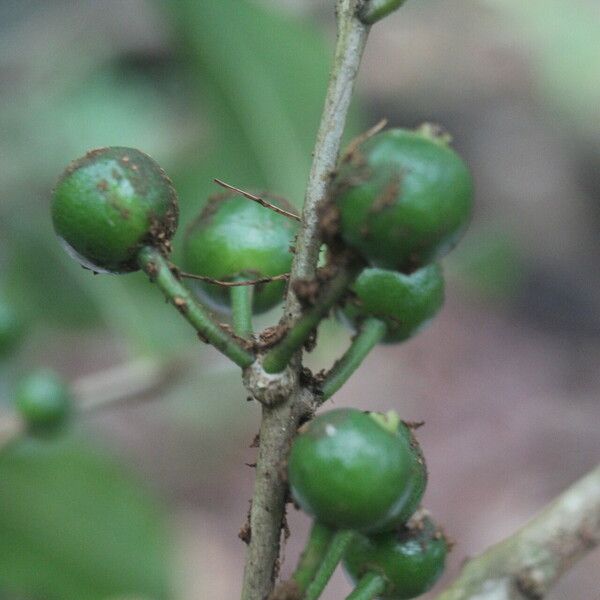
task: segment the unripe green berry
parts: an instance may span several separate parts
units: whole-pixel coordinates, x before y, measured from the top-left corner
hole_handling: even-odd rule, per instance
[[[23,331],[23,325],[19,316],[11,304],[0,298],[0,358],[8,356],[16,347],[21,339]]]
[[[431,264],[409,275],[393,271],[375,268],[369,268],[362,271],[351,287],[355,297],[347,302],[343,310],[343,316],[352,322],[356,322],[365,317],[378,317],[386,323],[387,333],[383,341],[389,343],[400,342],[409,338],[425,327],[441,308],[444,300],[444,281],[441,267],[437,264]]]
[[[170,180],[160,166],[151,158],[137,149],[121,147],[108,147],[90,151],[83,157],[72,162],[63,173],[54,190],[51,210],[55,231],[65,243],[67,250],[85,266],[95,271],[120,273],[138,270],[137,253],[144,244],[167,249],[177,227],[178,213],[177,197]]]
[[[344,566],[354,581],[358,582],[365,573],[374,572],[384,577],[387,583],[386,589],[379,598],[383,600],[407,600],[419,596],[429,590],[436,582],[443,572],[448,551],[448,544],[443,533],[429,517],[421,517],[396,530],[368,537],[361,535],[356,535],[344,558]]]
[[[249,280],[275,276],[289,272],[293,257],[291,249],[293,245],[298,226],[296,222],[234,193],[227,192],[210,198],[199,216],[187,230],[184,245],[184,261],[185,269],[195,274],[222,281]],[[285,281],[278,281],[254,286],[252,309],[254,313],[261,313],[277,305],[282,300],[285,287]],[[201,298],[215,309],[228,312],[230,303],[229,289],[217,285],[200,282],[195,282]],[[261,195],[271,203],[286,210],[290,210],[289,204],[283,199],[267,194]]]
[[[385,131],[367,139],[344,158],[332,186],[331,199],[339,211],[339,232],[343,241],[374,266],[410,272],[446,254],[459,240],[466,228],[470,217],[473,191],[471,176],[464,162],[448,145],[447,139],[440,136],[429,127],[414,131],[396,129]]]
[[[18,411],[27,424],[28,428],[35,432],[47,432],[56,430],[65,423],[71,411],[72,405],[71,393],[69,387],[54,371],[47,369],[41,369],[25,377],[17,386],[15,404]]]
[[[342,408],[323,413],[303,427],[292,445],[288,465],[288,475],[292,496],[302,509],[319,521],[333,528],[372,532],[386,531],[407,520],[417,508],[425,489],[427,475],[423,457],[416,441],[408,427],[393,413],[386,415],[362,412],[356,409]]]

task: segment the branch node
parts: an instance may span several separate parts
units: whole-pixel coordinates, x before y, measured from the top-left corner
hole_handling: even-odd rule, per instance
[[[282,403],[288,399],[297,382],[297,374],[289,367],[278,373],[271,374],[264,370],[260,360],[257,360],[243,371],[243,382],[247,389],[255,399],[265,406],[272,407]]]

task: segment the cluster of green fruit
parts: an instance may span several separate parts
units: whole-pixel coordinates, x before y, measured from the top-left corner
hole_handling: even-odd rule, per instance
[[[252,341],[251,316],[272,308],[282,301],[292,260],[298,219],[285,200],[265,193],[261,198],[235,189],[211,198],[186,231],[184,246],[185,274],[165,260],[178,222],[177,197],[166,173],[149,157],[137,150],[117,147],[94,150],[68,167],[55,188],[52,205],[53,225],[69,251],[93,271],[121,273],[143,269],[202,336],[244,368],[261,358],[262,347],[240,341]],[[317,310],[308,306],[297,325],[284,332],[280,355],[262,354],[264,368],[268,373],[281,371],[333,305],[338,305],[337,315],[359,331],[348,351],[321,384],[325,399],[338,389],[374,344],[405,341],[423,328],[442,307],[445,287],[439,260],[456,244],[469,222],[472,200],[472,181],[466,165],[450,147],[448,138],[429,125],[414,131],[395,129],[364,137],[352,145],[340,161],[320,223],[331,261],[348,256],[350,279]],[[344,560],[349,573],[376,596],[391,599],[412,598],[431,587],[442,571],[448,543],[431,519],[415,517],[428,479],[424,460],[411,429],[393,414],[383,415],[344,409],[322,414],[305,426],[290,449],[289,478],[293,498],[320,524],[335,531],[352,532]],[[201,305],[233,315],[234,336],[211,318]],[[194,276],[195,297],[178,281],[181,275]]]
[[[427,472],[423,455],[410,427],[401,421],[396,414],[365,413],[355,409],[336,409],[320,415],[303,427],[292,445],[288,467],[288,477],[293,500],[306,512],[323,525],[334,530],[350,530],[354,532],[344,553],[344,566],[355,581],[379,582],[381,597],[391,600],[413,598],[427,591],[442,574],[448,545],[442,533],[428,516],[416,514],[426,488]]]
[[[342,316],[355,323],[371,315],[385,323],[384,342],[404,341],[421,328],[442,306],[444,285],[440,266],[434,262],[452,248],[466,228],[471,209],[472,183],[466,166],[441,135],[429,128],[413,131],[397,129],[384,132],[364,141],[345,156],[332,186],[331,199],[338,212],[339,227],[325,238],[338,237],[368,265],[352,285],[353,300],[345,305]],[[177,227],[177,199],[169,178],[151,158],[131,148],[106,148],[91,152],[68,167],[55,189],[52,212],[55,229],[68,248],[86,266],[96,271],[126,272],[138,269],[140,249],[149,245],[166,252]],[[282,276],[290,270],[297,222],[246,200],[232,191],[212,198],[187,230],[184,248],[186,269],[203,279],[230,282]],[[203,302],[219,310],[227,312],[238,291],[203,280],[195,286]],[[260,314],[282,301],[285,281],[259,283],[252,292],[252,311]],[[274,207],[289,208],[284,199],[268,197]]]
[[[145,246],[154,246],[166,253],[177,227],[178,201],[170,180],[159,166],[149,157],[134,148],[112,147],[92,151],[68,167],[55,188],[52,206],[52,215],[55,229],[69,251],[85,266],[97,272],[125,273],[139,269],[139,253]],[[291,251],[297,227],[296,223],[245,199],[234,192],[227,192],[210,198],[201,213],[189,226],[185,240],[185,267],[198,276],[225,282],[234,282],[239,279],[250,280],[280,275],[289,271],[292,256]],[[264,312],[279,303],[283,295],[284,280],[256,286],[251,309],[256,313]],[[195,288],[204,303],[226,313],[231,302],[230,293],[233,289],[200,281]],[[275,206],[289,207],[285,200],[268,196]]]
[[[444,285],[441,268],[436,262],[454,246],[468,224],[472,200],[472,179],[462,160],[448,147],[448,139],[428,126],[416,131],[393,130],[378,134],[352,148],[343,159],[332,186],[324,236],[333,249],[340,246],[351,249],[367,264],[351,286],[353,298],[344,305],[341,315],[361,331],[367,327],[373,332],[371,341],[402,342],[416,333],[437,313],[443,303]],[[350,598],[361,597],[359,590],[363,588],[368,596],[396,600],[417,597],[429,589],[441,575],[448,549],[446,538],[430,518],[417,511],[427,484],[427,472],[423,455],[411,429],[393,413],[385,415],[340,408],[320,415],[303,427],[292,445],[288,466],[289,484],[294,501],[317,522],[335,530],[353,530],[344,554],[344,566],[358,586]]]
[[[448,137],[439,133],[430,125],[415,131],[397,129],[383,132],[365,141],[346,154],[334,182],[331,195],[339,223],[335,232],[347,246],[355,250],[369,266],[362,271],[352,287],[354,299],[346,304],[344,315],[354,322],[369,317],[379,318],[385,325],[384,342],[404,341],[421,329],[440,310],[444,297],[444,284],[441,267],[436,261],[448,252],[461,237],[469,221],[473,194],[471,176],[464,162],[448,145]]]

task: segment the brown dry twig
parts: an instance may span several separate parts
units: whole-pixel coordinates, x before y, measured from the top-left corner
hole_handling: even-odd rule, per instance
[[[359,146],[367,140],[383,130],[388,125],[388,119],[382,119],[371,128],[352,139],[345,150],[341,160],[346,161],[350,159],[354,154]]]
[[[301,217],[294,213],[285,210],[267,201],[263,198],[231,185],[215,177],[214,182],[224,188],[235,192],[250,200],[256,202],[262,206],[288,218],[293,219],[297,221],[301,221]]]
[[[255,279],[251,280],[231,281],[224,281],[208,277],[180,271],[178,271],[178,277],[202,281],[211,284],[227,287],[252,286],[264,284],[276,281],[286,281],[290,278],[290,273],[286,273],[274,276]]]

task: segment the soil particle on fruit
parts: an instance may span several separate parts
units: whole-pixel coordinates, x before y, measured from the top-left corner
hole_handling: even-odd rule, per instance
[[[333,239],[338,235],[340,226],[340,209],[332,202],[327,202],[319,210],[319,225],[322,236],[325,240]]]
[[[395,175],[376,198],[370,208],[368,212],[377,214],[394,205],[400,191],[401,183],[401,178],[397,175]]]

